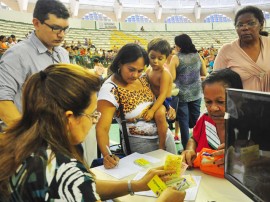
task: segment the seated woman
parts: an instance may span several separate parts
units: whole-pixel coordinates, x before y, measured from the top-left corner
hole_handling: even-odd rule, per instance
[[[223,70],[213,72],[208,76],[206,78],[202,83],[205,105],[207,109],[207,113],[203,114],[198,120],[193,130],[193,135],[188,141],[187,145],[185,149],[182,153],[184,159],[188,165],[192,167],[193,162],[196,157],[197,152],[200,152],[202,148],[208,148],[217,149],[216,145],[211,140],[212,135],[218,137],[222,146],[217,148],[220,149],[224,146],[225,138],[225,122],[224,118],[225,112],[225,92],[226,88],[232,88],[243,89],[242,83],[239,75],[233,71],[229,69],[221,69]],[[216,155],[220,155],[222,151],[218,151]]]
[[[145,66],[149,64],[149,61],[147,53],[140,45],[134,44],[127,44],[120,49],[109,69],[113,72],[112,76],[107,79],[99,92],[97,108],[102,114],[102,115],[96,127],[98,145],[104,157],[104,166],[107,168],[112,168],[116,166],[118,159],[112,158],[107,150],[106,146],[109,146],[109,130],[113,117],[115,117],[122,131],[119,107],[119,95],[123,109],[124,115],[127,122],[127,128],[128,136],[131,152],[145,153],[159,149],[159,142],[156,124],[154,121],[146,122],[143,118],[146,111],[150,109],[153,104],[155,97],[151,90],[146,75],[142,76]],[[175,154],[176,150],[173,138],[169,129],[168,128],[165,140],[165,147],[167,151]],[[160,113],[156,112],[154,116],[157,121],[158,117],[165,116],[165,113]]]
[[[97,123],[100,116],[100,112],[96,111],[97,92],[100,86],[100,79],[93,74],[79,66],[68,64],[53,64],[44,70],[31,76],[24,86],[23,99],[23,111],[22,118],[10,128],[0,135],[0,201],[81,201],[90,202],[113,198],[137,191],[148,190],[147,184],[151,178],[157,174],[161,177],[174,172],[164,170],[160,168],[150,170],[141,180],[135,181],[109,181],[99,180],[90,172],[89,167],[77,150],[75,145],[81,143],[85,138],[92,126]],[[165,190],[157,201],[183,201],[185,193],[170,188]]]

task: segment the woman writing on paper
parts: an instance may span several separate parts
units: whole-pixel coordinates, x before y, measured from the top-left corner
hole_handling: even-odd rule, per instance
[[[90,172],[89,167],[75,146],[83,141],[93,125],[97,123],[100,116],[100,112],[96,111],[97,92],[100,85],[100,79],[96,76],[80,66],[68,64],[53,64],[44,70],[31,76],[28,80],[25,85],[22,99],[23,103],[23,113],[21,119],[0,135],[0,201],[76,201],[93,202],[125,195],[137,191],[149,190],[147,183],[156,175],[164,178],[168,174],[174,173],[169,171],[164,171],[162,168],[152,169],[140,180],[136,181],[109,181],[99,180]],[[168,201],[183,201],[185,194],[168,187],[157,200],[159,202]]]
[[[145,66],[149,64],[149,61],[147,53],[142,47],[136,44],[125,44],[119,51],[109,69],[114,73],[104,83],[99,91],[97,108],[102,114],[102,115],[96,127],[98,145],[104,157],[104,166],[107,168],[112,168],[117,165],[118,159],[110,156],[106,148],[109,144],[109,130],[114,116],[123,132],[120,115],[120,103],[123,107],[123,113],[127,122],[126,126],[128,139],[129,140],[131,152],[145,153],[159,149],[159,142],[156,123],[153,121],[146,122],[143,118],[145,113],[153,104],[155,100],[154,94],[152,92],[147,77],[143,74]],[[165,140],[166,151],[176,154],[176,149],[171,132],[168,128]],[[165,116],[165,113],[155,113],[155,121],[160,116]]]

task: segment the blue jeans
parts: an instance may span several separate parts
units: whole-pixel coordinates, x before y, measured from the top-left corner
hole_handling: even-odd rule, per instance
[[[189,128],[193,128],[195,125],[200,115],[201,98],[199,99],[194,101],[188,102],[178,102],[177,117],[177,119],[179,123],[181,135],[181,139],[183,147],[185,150],[189,137]]]

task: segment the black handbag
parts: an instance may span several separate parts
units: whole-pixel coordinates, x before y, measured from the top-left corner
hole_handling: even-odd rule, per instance
[[[121,97],[119,92],[118,89],[118,88],[114,83],[110,82],[116,89],[118,94],[119,104],[120,117],[121,121],[122,131],[121,136],[124,140],[126,151],[126,155],[128,155],[132,153],[130,147],[129,139],[128,138],[128,134],[127,130],[126,121],[123,109],[123,105],[121,101]],[[122,150],[123,152],[123,147],[122,143],[123,143],[120,139],[120,142]]]
[[[121,99],[120,94],[118,90],[118,88],[115,84],[110,82],[116,89],[118,93],[119,101],[119,105],[120,117],[121,121],[122,131],[120,131],[120,143],[115,145],[111,145],[110,148],[110,149],[112,153],[120,158],[122,158],[126,156],[127,155],[131,154],[131,151],[129,142],[127,129],[126,124],[125,116],[123,110],[123,106],[121,102]],[[92,168],[103,165],[103,158],[96,158],[98,159],[94,159],[91,165],[91,169]],[[126,154],[124,151],[123,147],[123,143],[122,139],[124,139],[125,146],[126,150]],[[98,149],[98,153],[101,155],[99,148]],[[113,120],[113,124],[114,122],[116,120]]]

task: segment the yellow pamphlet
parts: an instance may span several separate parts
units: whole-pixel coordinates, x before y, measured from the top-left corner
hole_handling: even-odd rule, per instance
[[[165,170],[175,170],[175,173],[171,176],[172,178],[179,177],[180,177],[183,172],[181,171],[182,165],[182,158],[184,158],[180,155],[167,155],[165,162],[164,169]]]

